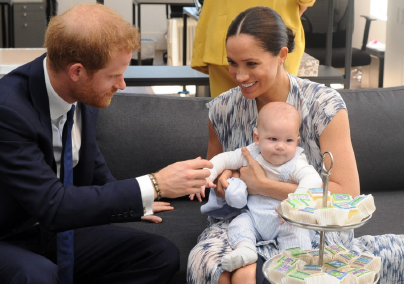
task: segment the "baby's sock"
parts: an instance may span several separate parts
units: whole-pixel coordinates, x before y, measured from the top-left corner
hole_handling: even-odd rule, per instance
[[[231,272],[239,268],[256,262],[258,257],[256,247],[251,242],[243,241],[229,254],[223,257],[221,261],[222,266],[223,270]]]

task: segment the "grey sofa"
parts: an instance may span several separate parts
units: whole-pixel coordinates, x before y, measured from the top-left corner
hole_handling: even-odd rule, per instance
[[[205,104],[211,98],[186,98],[167,96],[117,93],[109,107],[100,111],[97,126],[97,138],[99,146],[112,172],[118,180],[154,172],[174,162],[206,155],[208,139],[208,112]],[[404,86],[395,88],[355,90],[341,90],[340,92],[346,102],[349,114],[352,140],[358,166],[362,193],[374,194],[377,210],[367,224],[355,230],[355,235],[404,234],[404,219],[401,211],[404,198],[404,110]],[[188,254],[197,241],[198,236],[206,226],[206,217],[200,213],[200,203],[184,197],[170,201],[176,210],[159,214],[164,219],[161,224],[153,224],[144,222],[122,223],[116,225],[136,228],[165,236],[176,244],[180,251],[181,259],[181,269],[172,279],[171,283],[186,283],[186,269]]]

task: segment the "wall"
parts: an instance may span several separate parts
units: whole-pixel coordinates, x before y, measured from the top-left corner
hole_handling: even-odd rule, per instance
[[[363,35],[365,26],[365,19],[359,15],[370,15],[370,0],[355,0],[354,15],[354,23],[353,42],[352,47],[361,48],[363,39]],[[368,41],[377,40],[381,42],[386,43],[386,21],[378,20],[372,22],[370,28]],[[388,0],[381,0],[384,1]]]
[[[384,87],[388,87],[399,86],[404,85],[404,55],[403,51],[404,41],[404,5],[403,0],[389,0],[388,7],[388,20],[386,34],[386,46],[384,71]]]
[[[166,9],[165,5],[141,5],[141,26],[142,38],[153,38],[157,41],[156,50],[167,50],[167,45],[165,35],[167,31]],[[122,15],[124,19],[130,22],[133,22],[132,11],[133,9],[132,0],[104,0],[104,4]],[[58,0],[58,14],[80,3],[94,3],[97,1],[75,0]]]
[[[141,25],[142,29],[142,38],[155,38],[157,42],[156,50],[166,50],[167,46],[165,36],[167,30],[166,11],[165,5],[142,5]],[[363,35],[365,24],[365,19],[359,15],[370,15],[370,0],[355,0],[354,15],[353,47],[360,48],[362,45]],[[118,12],[128,21],[132,22],[132,0],[104,0],[105,4]],[[376,40],[386,43],[386,21],[377,20],[372,22],[369,34],[369,40]],[[59,0],[59,13],[79,3],[86,2],[95,2],[95,0],[91,1],[79,0]],[[321,2],[325,0],[317,0]],[[380,0],[384,2],[388,0]]]
[[[156,48],[158,50],[167,50],[167,42],[165,37],[167,30],[167,24],[166,5],[161,5],[153,4],[149,5],[141,4],[141,38],[152,38],[157,41]],[[110,0],[110,1],[115,3],[116,0]],[[136,17],[137,15],[137,9],[136,11]]]

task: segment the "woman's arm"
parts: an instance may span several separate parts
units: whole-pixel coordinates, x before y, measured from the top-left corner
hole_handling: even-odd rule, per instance
[[[240,170],[240,178],[247,184],[250,194],[258,194],[266,196],[270,196],[277,199],[282,200],[287,198],[288,194],[293,192],[297,189],[297,184],[292,184],[271,180],[267,178],[264,171],[260,165],[252,158],[247,149],[242,153],[249,163],[250,167],[242,167]],[[211,122],[209,119],[209,138],[207,159],[210,159],[216,155],[223,152],[223,148],[215,132]],[[227,179],[236,176],[237,172],[229,170],[226,170],[218,177],[217,186],[215,190],[217,197],[225,197],[224,188],[228,187]]]
[[[346,193],[355,197],[360,194],[360,189],[359,178],[356,161],[351,140],[348,114],[345,109],[340,109],[332,119],[319,138],[321,152],[323,153],[327,151],[332,153],[334,160],[334,164],[330,176],[329,191],[336,193]],[[327,156],[325,159],[325,165],[328,170],[331,162]]]
[[[297,4],[300,6],[312,7],[316,1],[317,0],[296,0]]]
[[[299,16],[301,17],[303,13],[307,10],[308,7],[312,7],[314,5],[315,1],[316,0],[296,0],[298,5],[299,5]]]
[[[279,200],[287,199],[289,193],[295,192],[298,186],[299,185],[283,182],[275,181],[267,178],[264,171],[257,161],[253,159],[249,152],[247,148],[243,147],[242,150],[243,155],[249,164],[249,167],[242,167],[240,170],[240,177],[247,185],[249,194],[257,194],[265,196],[269,196]]]
[[[347,111],[342,109],[335,115],[321,135],[320,138],[320,148],[322,153],[327,151],[332,153],[334,160],[334,164],[330,176],[329,191],[336,193],[347,193],[357,197],[360,193],[359,177],[351,140],[348,116]],[[281,200],[285,199],[288,193],[294,192],[296,185],[274,181],[266,178],[264,172],[258,163],[249,155],[248,150],[244,155],[251,166],[240,169],[241,177],[248,187],[250,194],[257,194],[269,196]],[[330,161],[327,155],[325,163],[327,169],[330,165]]]
[[[207,154],[207,159],[209,160],[211,159],[218,154],[222,153],[223,152],[223,148],[215,132],[212,124],[210,120],[209,121],[209,138]]]

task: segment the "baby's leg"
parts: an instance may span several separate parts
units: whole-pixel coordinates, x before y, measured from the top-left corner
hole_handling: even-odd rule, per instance
[[[294,226],[290,226],[290,225],[286,223],[280,226],[279,234],[277,238],[278,247],[280,251],[288,248],[295,247],[299,247],[303,249],[303,250],[307,250],[312,249],[311,240],[314,235],[314,231],[312,231]]]
[[[239,268],[257,262],[257,252],[255,244],[256,240],[255,230],[251,219],[247,213],[242,213],[233,220],[230,224],[228,228],[228,234],[231,246],[235,249],[229,254],[224,256],[221,261],[223,270],[230,272]]]

